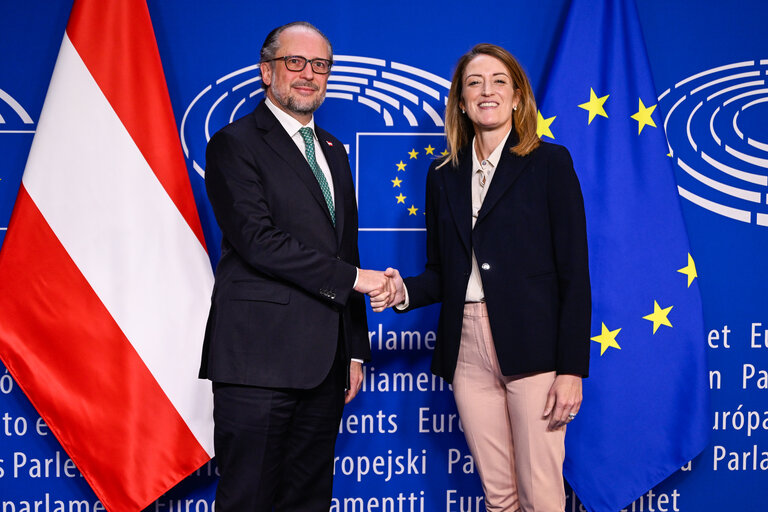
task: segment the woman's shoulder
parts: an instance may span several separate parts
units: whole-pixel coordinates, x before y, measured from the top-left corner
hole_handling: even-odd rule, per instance
[[[551,142],[541,141],[540,145],[532,152],[532,157],[541,164],[551,169],[561,169],[565,170],[573,168],[573,162],[569,151],[565,146]]]
[[[552,158],[563,158],[565,157],[570,158],[570,153],[565,146],[558,144],[541,140],[539,146],[534,150],[533,154],[538,154],[543,157]]]

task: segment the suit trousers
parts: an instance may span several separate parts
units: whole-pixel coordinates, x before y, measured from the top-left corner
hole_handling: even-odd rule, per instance
[[[328,512],[332,497],[333,461],[336,439],[344,405],[346,364],[338,353],[336,359],[328,375],[320,385],[311,389],[272,388],[214,383],[214,445],[220,478],[216,493],[216,511],[221,512]]]
[[[460,350],[453,383],[454,395],[468,445],[474,458],[484,491],[487,510],[491,512],[562,512],[566,504],[562,470],[565,453],[565,428],[554,431],[547,430],[549,420],[543,416],[548,392],[555,378],[555,372],[507,376],[501,374],[491,332],[485,303],[469,303],[465,305]]]

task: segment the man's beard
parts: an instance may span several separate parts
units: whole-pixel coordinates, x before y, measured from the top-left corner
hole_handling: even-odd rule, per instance
[[[284,96],[275,89],[273,92],[275,99],[286,109],[297,114],[303,115],[310,114],[317,110],[324,100],[325,95],[323,94],[317,97],[310,104],[299,104],[300,100],[289,93],[285,96]],[[316,85],[310,82],[299,82],[291,85],[310,87],[316,90],[320,89]]]

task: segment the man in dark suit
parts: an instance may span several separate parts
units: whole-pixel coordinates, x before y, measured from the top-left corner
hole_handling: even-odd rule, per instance
[[[333,57],[330,42],[316,27],[302,21],[278,27],[267,36],[261,51],[261,74],[267,97],[252,113],[223,128],[212,137],[207,147],[206,188],[223,237],[203,352],[200,377],[213,380],[216,459],[221,477],[216,496],[217,511],[328,511],[331,495],[334,445],[344,404],[356,396],[362,381],[361,364],[370,354],[363,294],[390,286],[383,273],[359,268],[355,193],[346,152],[341,142],[314,124],[313,113],[323,101]]]

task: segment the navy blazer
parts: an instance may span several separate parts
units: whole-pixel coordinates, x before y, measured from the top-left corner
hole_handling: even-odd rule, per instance
[[[410,309],[442,301],[436,347],[433,355],[432,372],[452,383],[459,350],[466,290],[471,268],[471,250],[475,252],[480,270],[492,334],[501,370],[505,376],[544,371],[588,376],[591,304],[585,216],[582,194],[569,153],[564,147],[544,142],[530,154],[520,157],[509,150],[518,140],[514,129],[508,138],[473,230],[471,201],[472,153],[470,145],[460,150],[458,166],[447,164],[438,168],[441,160],[434,162],[429,169],[426,188],[427,261],[424,273],[404,280],[409,293]]]
[[[342,343],[346,358],[370,359],[364,296],[352,290],[359,264],[357,211],[353,181],[345,148],[340,141],[316,126],[315,131],[331,171],[335,193],[335,228],[319,185],[305,158],[263,101],[253,112],[218,131],[208,143],[206,154],[206,190],[222,234],[222,254],[216,270],[211,308],[205,335],[200,377],[219,382],[272,387],[311,388],[321,383],[332,367],[338,344]]]

